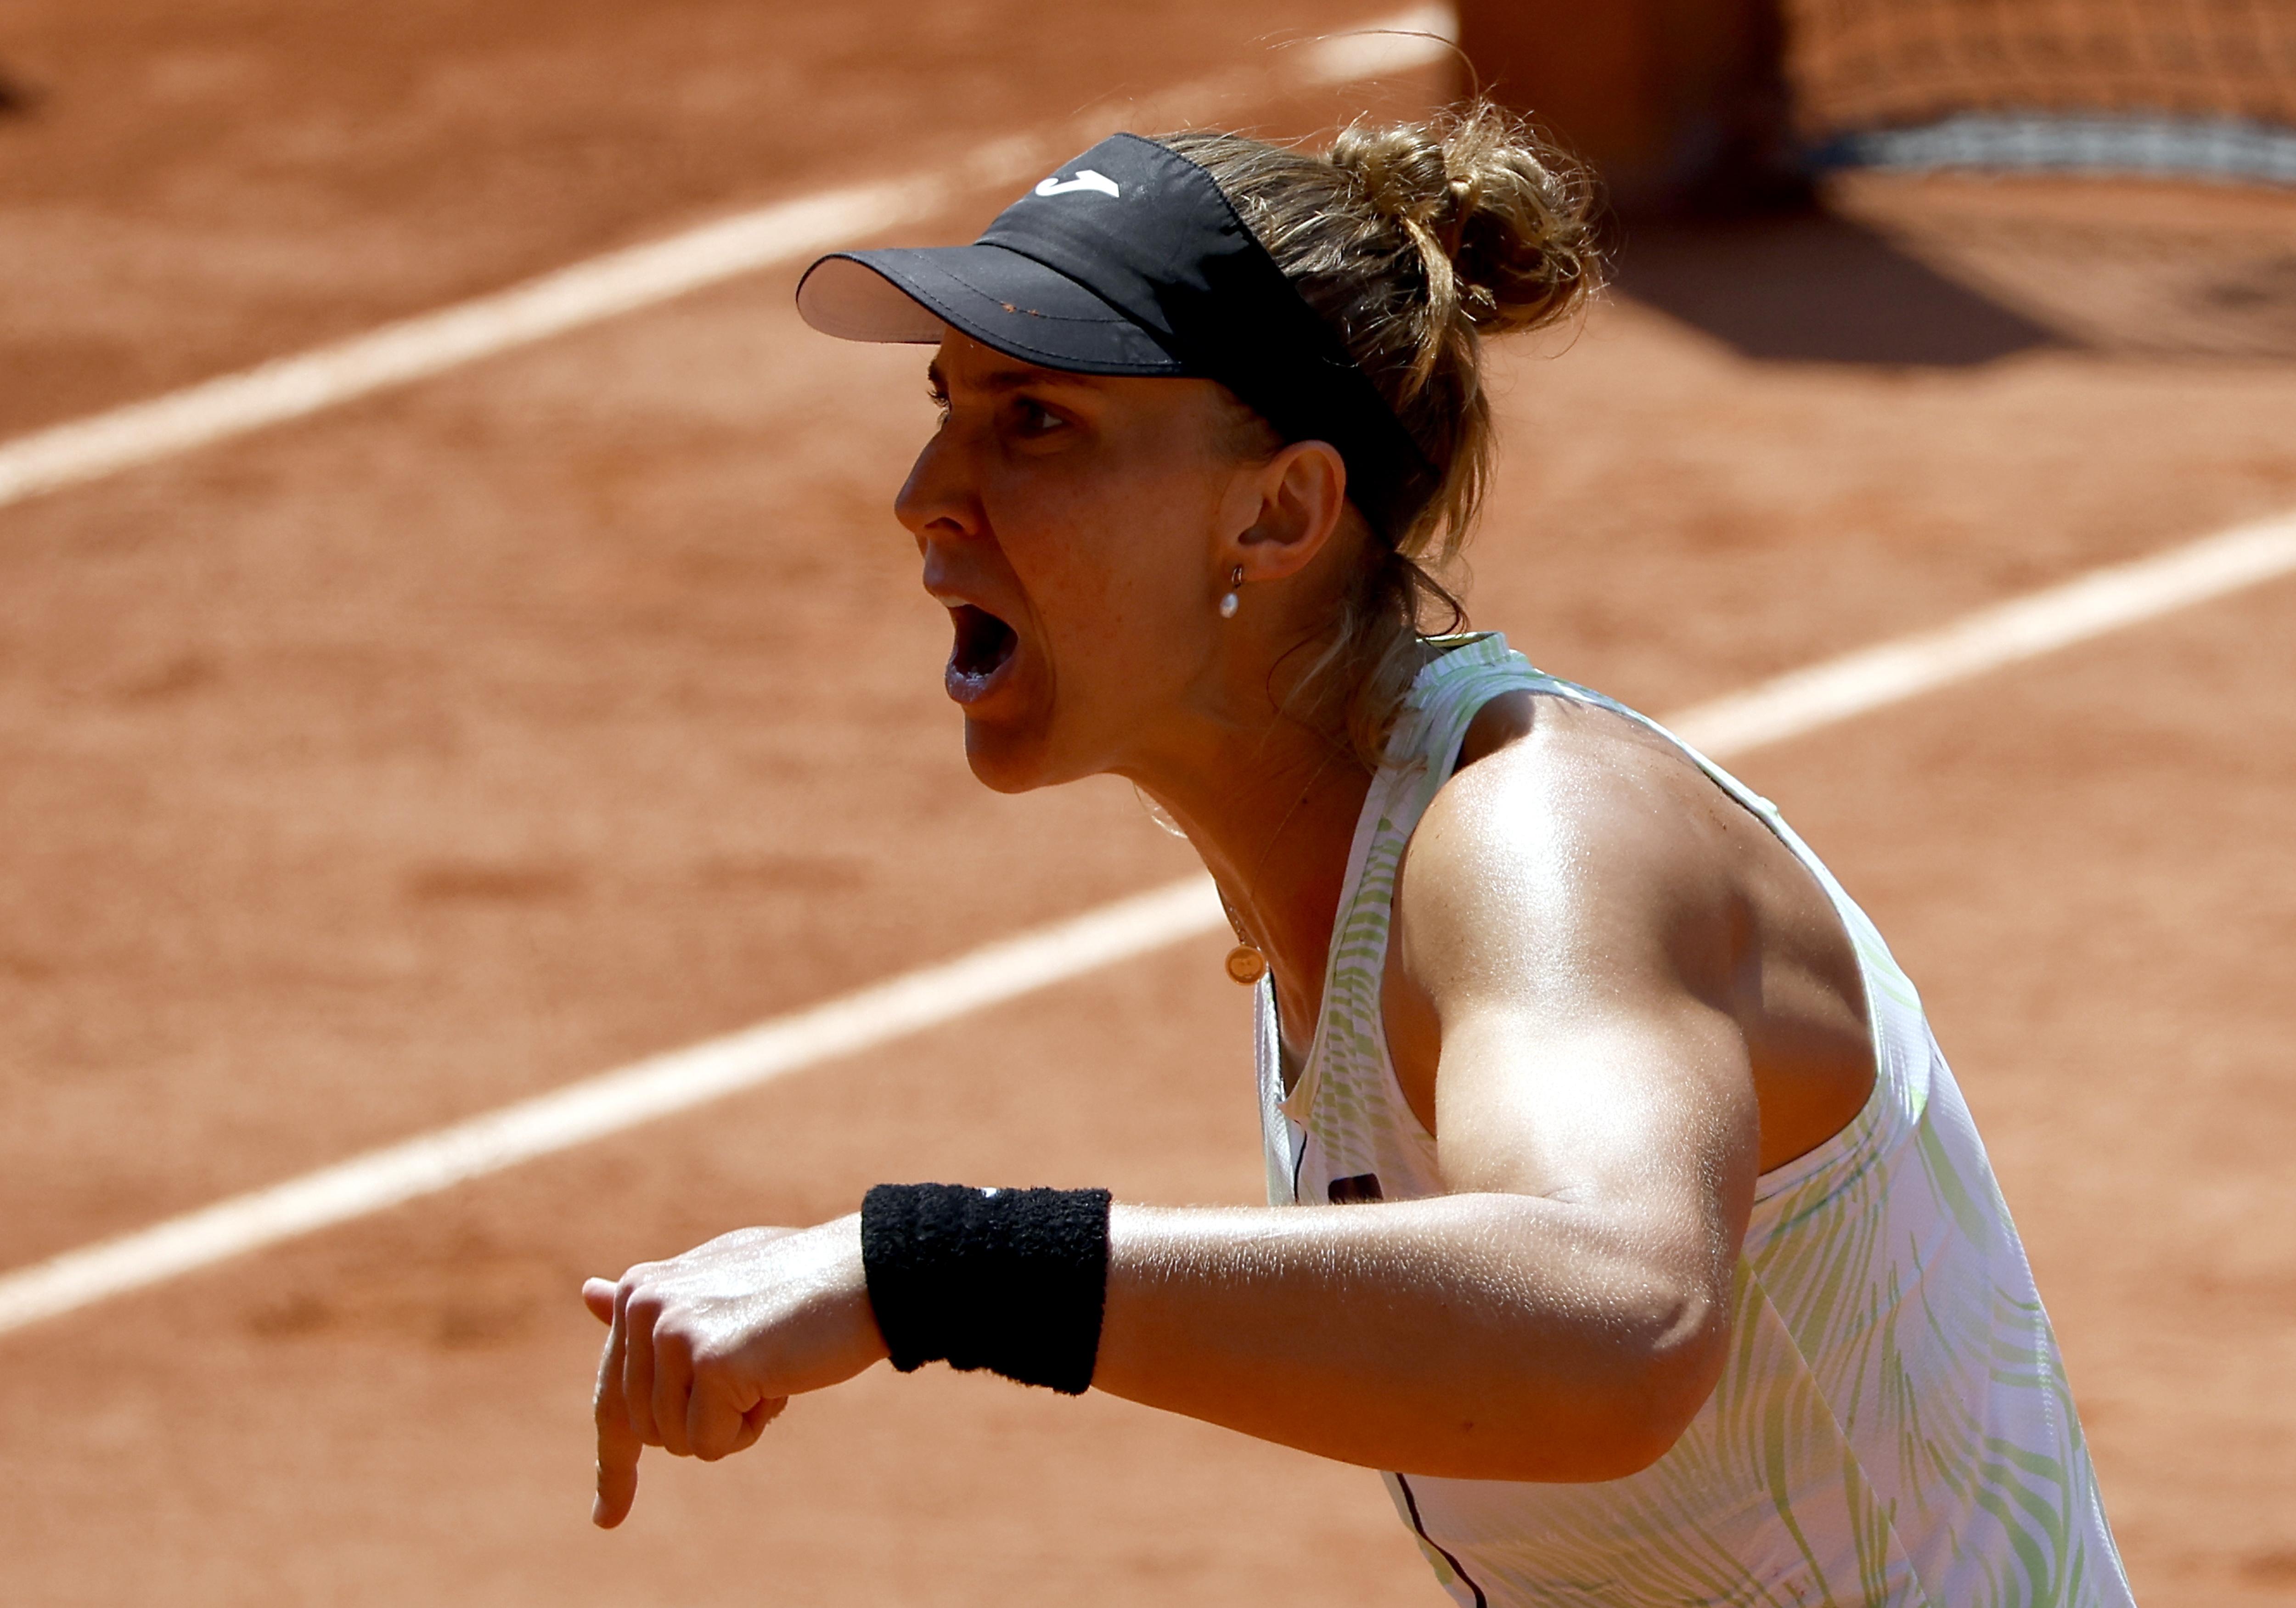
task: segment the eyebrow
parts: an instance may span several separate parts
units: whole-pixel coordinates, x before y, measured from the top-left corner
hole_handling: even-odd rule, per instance
[[[1095,376],[1031,365],[1000,367],[979,381],[977,389],[997,393],[1043,386],[1091,387]],[[928,364],[927,380],[937,394],[947,394],[947,377],[937,359]]]

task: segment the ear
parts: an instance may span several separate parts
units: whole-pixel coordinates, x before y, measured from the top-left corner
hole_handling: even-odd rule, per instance
[[[1346,464],[1336,448],[1324,441],[1308,440],[1290,444],[1237,479],[1222,524],[1228,532],[1216,555],[1222,578],[1241,565],[1246,584],[1282,579],[1305,570],[1328,546],[1348,515]]]

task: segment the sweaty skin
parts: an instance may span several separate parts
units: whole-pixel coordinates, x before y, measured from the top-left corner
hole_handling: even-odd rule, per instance
[[[1615,1479],[1662,1456],[1710,1393],[1726,1352],[1728,1281],[1759,1174],[1824,1143],[1866,1103],[1874,1074],[1855,956],[1823,892],[1783,845],[1685,760],[1614,715],[1514,693],[1487,706],[1413,841],[1398,882],[1383,1001],[1390,1047],[1412,1109],[1434,1134],[1448,1194],[1430,1200],[1271,1210],[1117,1208],[1096,1388],[1335,1458],[1413,1473],[1546,1481]],[[1371,776],[1348,751],[1282,710],[1281,698],[1372,537],[1345,497],[1345,465],[1323,442],[1252,446],[1251,421],[1210,381],[1088,377],[1035,369],[951,332],[931,369],[943,414],[896,505],[918,544],[927,590],[953,611],[950,691],[964,709],[968,761],[985,784],[1010,792],[1107,772],[1134,780],[1182,825],[1273,973],[1290,1066],[1310,1039],[1349,841]],[[856,1216],[803,1230],[747,1229],[584,1289],[609,1333],[598,1378],[598,1523],[611,1527],[629,1512],[643,1446],[713,1459],[752,1444],[790,1396],[850,1378],[885,1355],[868,1306]],[[1215,606],[1240,568],[1242,607],[1229,619]]]

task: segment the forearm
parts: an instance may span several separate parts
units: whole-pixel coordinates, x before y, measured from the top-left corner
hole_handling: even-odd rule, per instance
[[[1110,1215],[1104,1283],[1095,1221],[1084,1289],[1040,1292],[1058,1300],[1103,1299],[1096,1349],[1087,1304],[1080,1305],[1077,1383],[1330,1456],[1410,1473],[1512,1480],[1598,1481],[1628,1473],[1660,1456],[1711,1388],[1726,1337],[1720,1287],[1642,1219],[1541,1196],[1477,1193],[1416,1202],[1275,1210],[1117,1209]],[[751,1444],[790,1395],[849,1379],[889,1354],[861,1220],[849,1217],[808,1230],[750,1228],[585,1287],[585,1301],[609,1328],[595,1399],[599,1453],[596,1522],[617,1525],[634,1499],[641,1446],[713,1459]],[[1021,1291],[991,1278],[972,1292],[972,1319],[957,1330],[994,1352],[1033,1311]],[[1058,1384],[993,1354],[973,1364]],[[999,1323],[980,1325],[981,1300],[999,1300]],[[931,1300],[907,1315],[934,1329]],[[933,1300],[965,1297],[925,1281]]]
[[[1463,1194],[1409,1202],[1275,1210],[1117,1209],[1111,1221],[1107,1300],[1095,1387],[1340,1460],[1411,1473],[1518,1480],[1581,1481],[1620,1477],[1660,1455],[1711,1388],[1726,1317],[1711,1280],[1693,1268],[1670,1271],[1629,1228],[1587,1207],[1520,1194]]]

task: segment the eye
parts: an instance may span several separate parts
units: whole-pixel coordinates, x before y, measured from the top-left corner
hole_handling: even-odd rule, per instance
[[[950,415],[951,406],[949,396],[944,388],[937,384],[929,384],[925,394],[937,410],[940,423],[946,424]]]
[[[1067,421],[1036,400],[1024,396],[1014,398],[1013,411],[1015,431],[1023,438],[1039,438],[1066,426]]]

